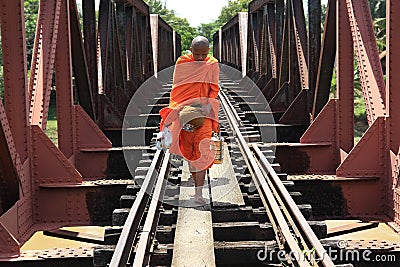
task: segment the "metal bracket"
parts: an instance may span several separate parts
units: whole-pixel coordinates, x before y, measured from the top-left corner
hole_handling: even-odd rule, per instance
[[[20,254],[20,248],[19,244],[16,239],[12,236],[2,223],[0,221],[0,258],[5,258],[18,257]]]

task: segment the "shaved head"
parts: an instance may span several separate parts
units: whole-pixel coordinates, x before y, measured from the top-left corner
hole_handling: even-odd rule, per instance
[[[199,36],[195,37],[192,41],[191,46],[193,48],[204,48],[202,47],[208,48],[209,46],[209,42],[207,38],[203,36]]]

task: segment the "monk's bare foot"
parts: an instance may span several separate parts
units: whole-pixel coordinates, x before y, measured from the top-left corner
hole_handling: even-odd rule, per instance
[[[197,204],[201,204],[203,205],[207,203],[205,199],[201,196],[196,196],[195,194],[194,198],[194,202],[199,203]]]

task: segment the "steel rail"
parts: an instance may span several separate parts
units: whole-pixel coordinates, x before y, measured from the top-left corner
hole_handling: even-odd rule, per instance
[[[154,231],[156,224],[158,221],[157,217],[158,211],[160,204],[160,200],[163,196],[164,191],[167,180],[166,177],[169,164],[169,160],[170,154],[168,149],[165,154],[161,169],[158,175],[154,191],[152,197],[143,229],[140,234],[140,238],[137,245],[133,265],[134,267],[145,266],[144,262],[145,260],[146,252],[149,251],[149,247],[151,240],[154,236],[150,236]]]
[[[281,238],[280,233],[279,226],[275,220],[270,219],[270,222],[273,228],[275,235],[276,240],[278,240]],[[261,200],[264,206],[268,205],[266,200],[263,194],[259,194]],[[274,216],[270,209],[266,209],[266,211],[268,218],[273,218]],[[282,242],[278,242],[279,249],[284,249],[284,245]],[[245,157],[243,157],[244,160],[247,166],[250,166],[249,160]],[[252,169],[250,168],[249,167],[249,172],[252,178],[255,175]],[[241,146],[238,146],[239,149],[243,156],[245,153]],[[237,143],[239,142],[236,137],[235,140]]]
[[[116,267],[125,267],[129,259],[133,245],[140,222],[144,213],[145,208],[148,202],[149,196],[148,192],[151,192],[154,185],[155,180],[155,176],[156,170],[162,157],[162,150],[158,150],[155,155],[150,166],[140,190],[137,195],[135,200],[131,208],[122,230],[121,235],[116,246],[114,253],[110,262],[109,266]]]
[[[291,199],[289,194],[281,181],[279,186],[275,189],[270,186],[267,181],[268,177],[265,176],[249,146],[239,129],[237,119],[237,113],[224,92],[220,89],[220,98],[223,109],[229,120],[230,124],[236,135],[240,145],[252,168],[254,173],[254,182],[258,185],[257,189],[262,197],[263,194],[266,199],[262,198],[265,208],[272,210],[269,212],[271,221],[276,221],[281,233],[289,247],[291,251],[291,255],[293,255],[299,266],[311,266],[307,259],[300,257],[303,255],[303,251],[300,247],[297,241],[293,236],[285,217],[278,204],[277,196],[274,195],[272,191],[283,192],[285,197],[287,196]],[[325,255],[324,250],[321,244],[314,234],[293,200],[289,206],[291,211],[297,209],[294,218],[288,219],[293,221],[297,220],[299,225],[304,232],[309,244],[312,244],[319,256],[318,260],[322,259],[322,261],[317,264],[321,266],[334,266],[334,265],[330,258]],[[280,180],[271,166],[267,169],[268,173],[274,173],[274,177]],[[279,234],[276,234],[278,243],[282,243],[279,239]],[[253,147],[258,145],[252,145]]]
[[[302,238],[302,233],[297,224],[290,211],[286,206],[287,206],[287,202],[283,199],[278,189],[275,185],[272,180],[267,178],[266,180],[268,183],[277,199],[278,203],[281,205],[283,213],[288,221],[288,223],[292,226],[293,234],[301,243],[302,247],[303,245],[303,250],[307,250],[310,251],[310,247],[308,242]],[[268,177],[268,173],[264,166],[260,162],[258,158],[256,160],[258,165],[263,173],[264,177]]]
[[[319,240],[309,225],[301,212],[278,176],[275,172],[271,165],[263,154],[256,143],[251,145],[259,158],[261,162],[268,172],[270,180],[275,184],[275,186],[281,195],[283,200],[294,218],[298,222],[298,226],[300,226],[304,235],[305,235],[310,244],[315,250],[318,255],[318,259],[321,259],[325,266],[331,266],[328,264],[333,264],[332,260],[328,257],[326,257],[326,251],[323,247]]]
[[[292,252],[296,252],[292,254],[297,262],[301,267],[309,267],[310,265],[302,260],[301,257],[303,254],[302,250],[293,236],[276,200],[260,169],[257,165],[257,163],[248,145],[236,124],[231,123],[231,125],[236,134],[240,144],[245,153],[245,155],[248,159],[253,169],[255,175],[254,178],[255,182],[259,185],[258,188],[260,195],[264,195],[267,199],[268,203],[263,203],[266,209],[271,209],[271,213],[273,213],[275,218],[269,218],[273,220],[277,220],[281,232],[285,240],[289,246]],[[232,121],[234,120],[234,114],[235,110],[231,105],[225,93],[220,90],[220,99],[222,103],[222,106],[229,120]],[[281,240],[276,240],[279,242]]]

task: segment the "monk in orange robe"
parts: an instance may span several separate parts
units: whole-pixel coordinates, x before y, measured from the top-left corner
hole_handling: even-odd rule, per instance
[[[202,188],[204,184],[206,170],[210,168],[214,162],[214,156],[210,149],[210,140],[212,132],[219,133],[218,115],[219,103],[217,97],[219,90],[218,82],[219,78],[219,72],[218,61],[213,57],[208,55],[210,49],[208,39],[202,36],[199,36],[193,39],[190,49],[192,53],[178,58],[175,66],[172,90],[171,90],[169,106],[160,111],[161,119],[161,130],[166,126],[171,130],[172,136],[172,143],[170,147],[170,152],[184,157],[189,163],[190,170],[195,182],[195,202],[205,205],[205,201],[202,195]],[[184,123],[179,120],[179,113],[185,105],[194,105],[201,106],[202,112],[206,118],[203,124],[192,131],[185,131],[182,127]]]

